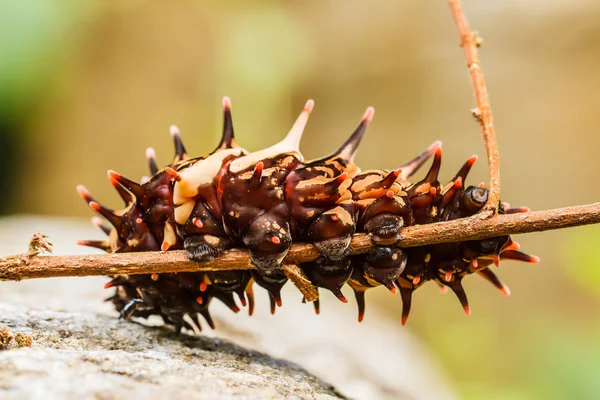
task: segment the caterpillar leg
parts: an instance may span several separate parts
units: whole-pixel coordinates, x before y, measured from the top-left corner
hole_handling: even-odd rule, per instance
[[[300,265],[309,279],[315,286],[329,290],[341,301],[345,303],[348,301],[340,290],[346,283],[350,279],[353,269],[349,258],[337,260],[332,260],[326,257],[321,257],[311,263],[305,263]]]
[[[123,308],[120,312],[120,318],[122,319],[129,320],[138,311],[147,311],[155,309],[155,305],[152,298],[145,289],[138,290],[141,294],[141,298],[134,298],[129,301]]]
[[[228,238],[212,236],[213,235],[201,235],[199,236],[190,236],[184,239],[184,248],[191,260],[200,262],[205,261],[210,261],[219,255],[223,251],[231,247],[231,242]]]

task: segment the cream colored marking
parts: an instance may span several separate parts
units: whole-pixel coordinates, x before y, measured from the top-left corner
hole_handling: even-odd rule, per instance
[[[275,173],[279,171],[280,171],[281,168],[278,166],[274,166],[269,168],[263,169],[262,174],[263,177],[270,177]],[[275,182],[274,185],[278,184],[277,183],[277,181],[274,177],[270,180],[273,182]]]
[[[234,173],[239,172],[253,165],[262,160],[267,159],[279,154],[291,153],[297,158],[303,161],[303,157],[300,152],[299,146],[303,131],[307,123],[314,104],[310,99],[287,135],[282,141],[268,148],[251,153],[248,155],[234,160],[230,165],[230,171]]]
[[[370,285],[375,287],[380,286],[381,286],[381,283],[378,282],[370,278],[370,277],[365,274],[364,276],[366,280]]]
[[[370,172],[365,172],[358,177],[358,178],[350,188],[354,193],[358,193],[363,191],[368,186],[382,180],[382,176],[377,172],[374,171]]]
[[[314,210],[311,210],[307,212],[307,217],[311,218],[312,217],[314,216],[315,212]]]
[[[176,235],[173,229],[172,225],[167,222],[165,222],[164,227],[164,236],[163,243],[167,242],[168,243],[170,244],[169,248],[170,247],[174,245],[176,243],[177,239]]]
[[[359,167],[355,164],[353,163],[349,163],[347,167],[343,170],[349,174],[349,178],[351,178],[351,179],[358,175],[361,171]]]
[[[431,254],[429,253],[425,256],[424,261],[425,263],[429,263],[431,259]]]
[[[108,243],[110,247],[111,251],[109,252],[115,252],[118,248],[117,244],[118,244],[119,239],[118,238],[118,234],[117,230],[113,228],[110,233],[108,237]]]
[[[374,202],[376,200],[374,199],[371,198],[367,199],[363,199],[355,201],[355,204],[359,206],[360,208],[364,209]]]
[[[205,242],[211,246],[215,247],[219,245],[220,244],[220,240],[218,237],[211,235],[204,235],[203,238]]]
[[[286,167],[290,164],[294,162],[297,159],[301,159],[299,160],[303,161],[303,156],[299,157],[301,158],[296,157],[293,155],[289,155],[279,162],[278,165]]]
[[[182,225],[186,223],[190,216],[195,206],[195,201],[187,201],[174,209],[175,220],[177,224]]]
[[[309,195],[309,200],[321,200],[328,199],[330,196],[326,193],[322,192],[318,192],[314,194],[310,196]]]
[[[127,243],[129,246],[134,247],[138,245],[139,244],[139,240],[137,239],[130,239],[132,240],[128,240]]]
[[[445,185],[442,189],[440,194],[443,196],[444,195],[451,189],[454,187],[454,181],[451,181]]]
[[[375,188],[365,191],[359,193],[358,198],[361,199],[377,199],[385,195],[388,190],[394,191],[394,196],[402,196],[406,193],[402,191],[399,185],[394,184],[391,188],[387,189],[379,188]]]
[[[349,178],[345,180],[344,180],[341,185],[337,189],[339,193],[345,192],[349,190],[351,185],[352,185],[352,180],[353,179]]]
[[[336,204],[340,204],[352,200],[352,193],[348,190],[346,190],[340,197],[336,202]]]
[[[393,258],[391,259],[395,261],[396,259],[397,261],[398,255],[397,253],[394,253],[391,258]]]
[[[347,210],[340,206],[338,206],[330,210],[323,214],[330,215],[338,215],[339,219],[340,222],[344,225],[353,225],[354,223],[350,214]]]
[[[224,159],[229,156],[239,156],[243,154],[243,149],[227,149],[218,151],[207,158],[199,161],[192,166],[179,172],[182,178],[180,181],[175,183],[174,190],[173,200],[175,204],[180,204],[197,195],[200,186],[212,183],[213,179],[217,174],[221,168]]]
[[[285,160],[289,160],[286,158],[279,164],[275,166],[269,168],[263,169],[261,174],[261,178],[270,177],[275,173],[283,169],[278,165],[284,165]],[[239,175],[238,178],[242,180],[248,180],[252,178],[254,174],[254,169],[253,169]],[[276,178],[271,178],[270,183],[272,186],[276,186],[278,182]],[[288,158],[293,160],[293,157]]]
[[[404,190],[410,186],[411,184],[409,181],[405,180],[400,177],[398,177],[395,182],[397,184],[401,186],[402,190]]]
[[[349,286],[350,286],[354,289],[358,290],[359,291],[364,291],[365,289],[365,287],[361,285],[358,281],[353,279],[349,279],[348,282]]]
[[[326,166],[315,166],[311,168],[307,168],[308,171],[311,171],[313,168],[317,170],[325,173],[330,177],[332,176],[334,172],[333,171],[332,169]]]
[[[254,174],[254,170],[250,170],[244,173],[239,175],[238,178],[241,180],[248,180],[252,178]],[[263,176],[261,172],[261,177]]]
[[[182,178],[179,182],[174,182],[173,201],[176,206],[180,206],[175,210],[176,216],[176,222],[183,225],[189,217],[195,205],[194,197],[198,194],[199,187],[210,184],[221,168],[224,159],[230,155],[239,156],[246,153],[243,149],[238,148],[234,149],[228,149],[220,150],[211,155],[207,158],[199,161],[192,166],[179,172]]]
[[[327,178],[323,176],[317,176],[310,179],[301,181],[297,184],[296,189],[300,190],[306,188],[304,187],[309,187],[313,186],[322,185],[329,183],[331,180],[331,178]]]

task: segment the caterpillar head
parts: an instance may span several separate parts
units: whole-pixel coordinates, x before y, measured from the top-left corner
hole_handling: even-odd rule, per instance
[[[464,183],[473,165],[477,159],[477,156],[471,156],[461,168],[452,180],[442,187],[440,194],[436,199],[435,207],[437,211],[437,216],[433,219],[436,221],[445,221],[463,217],[463,213],[461,203],[465,197]]]
[[[473,186],[469,186],[465,191],[462,197],[461,196],[460,206],[462,213],[466,216],[474,215],[480,211],[486,203],[488,198],[488,190],[483,187],[479,186],[477,187]]]

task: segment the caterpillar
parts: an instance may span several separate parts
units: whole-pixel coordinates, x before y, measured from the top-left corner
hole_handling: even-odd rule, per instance
[[[442,291],[453,290],[465,312],[470,315],[470,306],[462,282],[465,276],[476,273],[490,282],[505,295],[510,295],[509,289],[490,268],[505,259],[534,263],[540,259],[519,251],[519,244],[507,236],[455,243],[447,243],[401,249],[397,245],[402,227],[469,217],[479,212],[487,202],[488,192],[484,185],[465,186],[466,179],[477,157],[470,157],[452,179],[443,186],[438,179],[442,158],[442,142],[436,141],[413,159],[393,170],[362,170],[353,161],[359,145],[375,113],[372,107],[367,108],[358,126],[337,150],[322,158],[305,160],[299,149],[301,137],[315,103],[309,100],[286,136],[276,145],[254,152],[248,152],[235,141],[230,99],[226,96],[223,100],[224,119],[222,139],[213,152],[192,159],[188,154],[177,126],[170,129],[175,149],[174,161],[160,169],[153,148],[145,150],[150,174],[138,183],[110,170],[107,177],[124,202],[124,209],[112,210],[98,203],[83,185],[76,188],[79,196],[105,220],[95,217],[91,221],[108,236],[105,240],[82,240],[78,244],[98,248],[110,253],[185,249],[190,259],[199,262],[213,259],[229,248],[242,247],[249,251],[254,270],[115,276],[104,287],[116,289],[109,299],[123,318],[159,316],[176,330],[202,328],[201,317],[213,330],[215,326],[208,307],[215,298],[235,312],[240,312],[238,302],[252,314],[255,306],[253,287],[254,282],[269,293],[271,314],[282,305],[281,290],[288,279],[279,268],[293,242],[310,242],[319,250],[320,258],[299,266],[316,287],[331,291],[341,302],[348,302],[341,290],[346,284],[355,292],[359,323],[365,315],[365,291],[381,285],[394,294],[399,293],[403,304],[401,323],[406,324],[410,312],[413,292],[429,281],[435,282]],[[352,255],[349,247],[353,233],[367,233],[375,246],[366,254]],[[513,207],[500,201],[498,212],[502,214],[526,212],[527,207]],[[414,184],[409,181],[430,158],[433,162],[425,176]],[[315,312],[320,313],[320,303],[315,300]]]

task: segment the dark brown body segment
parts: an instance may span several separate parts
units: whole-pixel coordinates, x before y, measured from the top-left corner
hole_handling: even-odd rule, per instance
[[[289,174],[286,181],[286,195],[287,203],[291,213],[294,236],[294,240],[313,242],[324,256],[333,259],[340,259],[346,255],[352,234],[356,232],[356,209],[353,204],[349,190],[352,180],[360,170],[353,160],[368,124],[373,119],[374,109],[368,107],[359,125],[353,133],[339,149],[330,155],[307,163],[304,167],[296,169]]]

